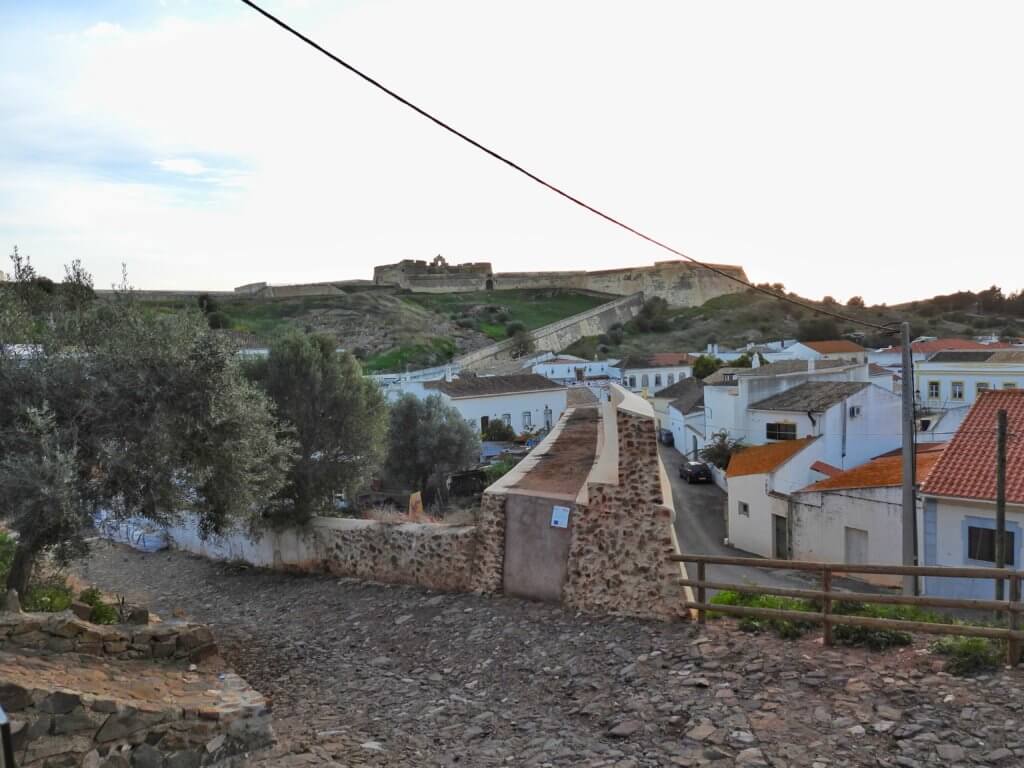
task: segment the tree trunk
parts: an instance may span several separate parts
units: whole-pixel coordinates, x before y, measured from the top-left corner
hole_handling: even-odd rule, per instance
[[[37,553],[34,547],[24,541],[20,541],[16,548],[8,576],[6,585],[7,589],[14,589],[18,591],[19,597],[23,600],[27,591],[29,582],[34,568]]]

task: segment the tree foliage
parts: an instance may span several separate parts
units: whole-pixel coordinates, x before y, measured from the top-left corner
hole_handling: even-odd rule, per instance
[[[667,301],[663,298],[655,296],[649,299],[644,303],[636,318],[630,321],[633,328],[640,333],[657,332],[663,332],[669,330],[669,307]]]
[[[699,451],[699,455],[702,460],[713,464],[720,469],[724,469],[728,466],[731,455],[745,448],[742,439],[732,440],[725,431],[712,434],[712,439]]]
[[[839,330],[835,320],[827,317],[814,317],[801,321],[798,326],[797,337],[799,341],[816,341],[831,340],[839,337]]]
[[[23,591],[36,557],[47,550],[66,557],[84,547],[83,530],[96,512],[106,509],[123,516],[141,515],[164,522],[183,509],[197,512],[202,533],[220,532],[237,520],[251,521],[261,502],[280,488],[291,449],[279,439],[268,399],[242,376],[234,349],[211,333],[198,311],[168,315],[150,312],[125,289],[109,300],[95,300],[87,273],[77,264],[68,268],[68,280],[52,292],[44,289],[27,260],[15,255],[14,282],[3,287],[5,311],[0,314],[0,513],[18,534],[19,544],[8,584]]]
[[[694,377],[701,379],[705,378],[724,366],[724,361],[716,357],[706,354],[698,357],[693,366],[693,373]]]
[[[276,522],[304,522],[317,513],[333,508],[335,496],[340,493],[352,495],[367,483],[383,460],[383,445],[388,422],[386,404],[377,384],[363,376],[359,364],[351,354],[337,352],[334,340],[324,335],[309,335],[296,331],[274,341],[267,359],[251,365],[250,375],[263,386],[275,404],[277,413],[296,440],[296,453],[285,484],[267,509],[268,517]]]
[[[535,351],[535,343],[531,334],[523,328],[512,334],[511,339],[511,354],[513,358],[518,358],[529,354]]]
[[[847,307],[861,308],[865,307],[865,302],[862,296],[856,295],[849,298],[847,302]]]
[[[445,403],[439,395],[433,395],[423,400],[407,394],[391,406],[385,469],[388,476],[410,488],[422,491],[442,488],[446,474],[472,467],[478,462],[480,443],[476,430],[467,423],[455,409]]]
[[[515,432],[512,427],[501,420],[491,420],[483,431],[482,436],[484,440],[491,441],[512,441],[516,436]]]

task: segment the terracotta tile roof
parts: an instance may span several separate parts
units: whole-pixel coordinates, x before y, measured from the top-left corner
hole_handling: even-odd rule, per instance
[[[863,347],[849,340],[828,340],[824,341],[814,341],[800,342],[805,346],[814,350],[822,354],[841,353],[849,352],[853,353],[866,351]]]
[[[794,440],[789,440],[746,448],[732,455],[727,470],[727,477],[732,477],[767,473],[776,469],[819,438],[815,436]]]
[[[894,372],[887,369],[875,363],[869,363],[869,377],[887,376],[891,376],[895,375]]]
[[[804,488],[799,492],[811,492],[844,489],[876,487],[899,486],[902,482],[902,456],[887,456],[869,461],[852,469],[830,477]],[[941,456],[941,450],[916,453],[916,476],[919,484],[925,479]]]
[[[684,353],[656,353],[646,356],[632,356],[622,361],[618,367],[623,370],[652,368],[673,367],[692,365],[695,359]]]
[[[563,390],[565,387],[537,374],[524,374],[522,375],[496,376],[462,376],[450,382],[443,381],[432,381],[423,383],[425,388],[438,390],[454,398],[500,395],[543,390]]]
[[[811,465],[810,469],[830,477],[834,477],[843,473],[843,470],[840,469],[823,461],[818,460]]]
[[[980,395],[922,487],[922,494],[978,499],[995,501],[996,414],[1000,410],[1007,410],[1009,438],[1007,444],[1006,498],[1008,503],[1024,504],[1024,390],[991,390]]]
[[[928,353],[952,350],[982,350],[990,347],[971,339],[951,338],[941,338],[929,341],[911,343],[912,352]],[[878,351],[902,353],[901,345]]]
[[[752,410],[807,412],[820,412],[825,410],[866,388],[873,385],[868,382],[822,381],[810,381],[769,397],[749,406]]]

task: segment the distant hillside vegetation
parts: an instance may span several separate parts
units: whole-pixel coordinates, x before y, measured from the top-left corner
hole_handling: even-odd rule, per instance
[[[835,321],[751,289],[744,293],[716,297],[699,307],[680,309],[656,306],[646,319],[641,318],[599,337],[587,337],[564,351],[591,359],[595,357],[619,357],[636,353],[704,350],[710,342],[724,347],[739,348],[749,343],[789,338],[804,340],[851,337],[868,347],[880,347],[899,342],[896,336],[883,334],[855,324]],[[800,300],[844,315],[882,325],[908,320],[913,336],[966,337],[985,335],[1013,338],[1024,335],[1024,292],[1004,295],[998,287],[977,293],[963,292],[895,306],[876,305],[868,307],[856,298],[845,306],[827,298],[822,302]],[[781,291],[783,286],[775,285],[772,290]]]

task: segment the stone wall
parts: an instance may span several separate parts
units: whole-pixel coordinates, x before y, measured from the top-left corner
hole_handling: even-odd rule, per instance
[[[0,613],[0,701],[10,720],[16,765],[43,768],[122,768],[152,766],[163,768],[196,768],[200,766],[244,766],[250,753],[270,746],[273,736],[266,700],[222,664],[208,628],[184,622],[138,626],[102,626],[84,622],[68,612],[57,615]]]
[[[206,539],[200,537],[194,520],[187,517],[167,531],[174,547],[214,559],[245,561],[253,565],[281,570],[320,572],[384,582],[411,584],[438,590],[470,591],[478,537],[475,527],[417,523],[394,524],[353,518],[316,518],[305,528],[265,532],[253,539],[244,531]]]
[[[173,621],[142,625],[97,625],[76,617],[71,611],[61,613],[0,613],[0,651],[16,652],[26,649],[43,652],[74,653],[125,660],[130,659],[176,659],[198,662],[218,654],[211,632],[206,626],[187,622]]]
[[[558,352],[565,349],[581,338],[605,333],[616,323],[624,323],[636,316],[643,304],[644,298],[641,293],[620,298],[542,327],[530,333],[536,349]],[[461,370],[470,370],[492,362],[510,359],[516,343],[511,340],[506,340],[456,357],[452,362]]]
[[[668,558],[679,551],[673,524],[674,513],[666,476],[657,451],[656,426],[649,404],[615,386],[617,404],[606,404],[604,449],[614,440],[617,446],[617,469],[614,480],[595,472],[581,495],[572,529],[567,580],[563,590],[563,604],[585,612],[673,619],[685,616],[685,594],[678,581],[685,573],[681,564],[672,562]]]

